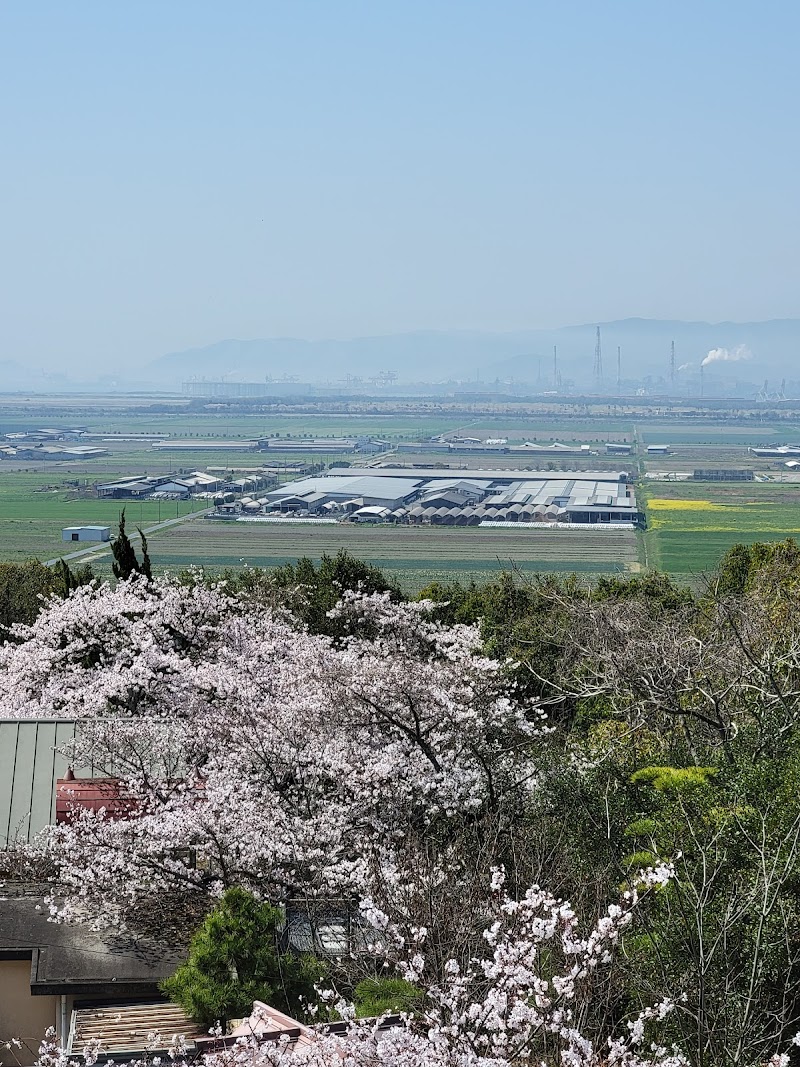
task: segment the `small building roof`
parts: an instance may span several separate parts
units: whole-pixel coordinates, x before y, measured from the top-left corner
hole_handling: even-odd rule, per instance
[[[104,1057],[113,1057],[168,1052],[173,1038],[183,1038],[188,1051],[194,1048],[195,1040],[206,1036],[206,1030],[190,1019],[179,1005],[161,1001],[156,1003],[102,1006],[74,1010],[66,1051],[68,1055],[83,1055],[89,1046],[102,1047]],[[154,1046],[153,1036],[158,1034],[158,1044]]]
[[[364,506],[358,509],[351,514],[351,518],[364,517],[386,517],[391,513],[391,509],[385,506],[373,505],[369,506]]]
[[[91,997],[115,995],[121,997],[158,996],[158,983],[172,974],[183,959],[182,954],[146,938],[128,936],[115,931],[107,937],[82,925],[49,922],[49,909],[42,899],[34,896],[21,896],[4,900],[0,913],[0,958],[31,958],[31,991],[35,994],[71,994]]]
[[[260,1040],[277,1041],[282,1038],[288,1041],[288,1047],[292,1048],[296,1045],[311,1045],[318,1036],[314,1030],[275,1008],[260,1001],[255,1000],[252,1014],[231,1032],[231,1038],[247,1038],[254,1037]]]
[[[67,763],[57,750],[75,738],[76,722],[60,719],[17,719],[13,720],[0,720],[0,849],[13,841],[28,842],[46,826],[54,823],[56,816],[56,782],[66,774]]]

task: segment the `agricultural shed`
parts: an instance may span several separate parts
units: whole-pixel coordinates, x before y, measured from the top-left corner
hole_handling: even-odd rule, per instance
[[[106,526],[82,526],[80,527],[70,527],[62,529],[62,541],[87,542],[107,542],[111,540],[110,527]]]
[[[389,507],[372,505],[373,506],[363,506],[350,513],[350,518],[355,521],[383,521],[387,519],[391,513]]]
[[[754,471],[750,469],[696,469],[691,477],[695,480],[712,481],[753,481],[755,477]]]

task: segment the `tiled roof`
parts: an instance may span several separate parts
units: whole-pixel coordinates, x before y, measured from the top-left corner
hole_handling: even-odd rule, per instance
[[[96,1042],[102,1048],[104,1057],[145,1053],[154,1053],[168,1051],[174,1038],[182,1038],[190,1051],[193,1047],[196,1039],[205,1035],[205,1030],[190,1019],[179,1005],[163,1002],[145,1004],[117,1005],[80,1009],[73,1012],[67,1050],[68,1055],[82,1055],[86,1048]]]

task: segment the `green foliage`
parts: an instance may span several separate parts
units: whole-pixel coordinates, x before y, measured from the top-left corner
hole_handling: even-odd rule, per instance
[[[188,958],[171,977],[162,982],[161,989],[173,1001],[179,1003],[190,1016],[203,1026],[248,1015],[256,998],[296,1017],[305,1017],[304,1003],[315,1000],[314,986],[325,976],[325,966],[313,956],[298,956],[279,949],[279,928],[283,920],[283,911],[259,900],[242,889],[235,887],[226,891],[217,907],[208,915],[192,939]]]
[[[47,597],[53,593],[54,573],[39,560],[31,560],[22,564],[0,563],[0,628],[4,629],[16,623],[31,624],[40,611],[43,597]]]
[[[652,571],[645,574],[621,577],[611,577],[601,576],[597,581],[594,588],[592,598],[597,601],[610,600],[627,600],[637,598],[645,598],[648,604],[663,611],[673,611],[692,604],[694,597],[692,592],[688,587],[680,586],[665,574]]]
[[[735,545],[725,554],[720,562],[713,587],[714,595],[740,597],[757,590],[762,594],[784,596],[788,593],[797,593],[800,586],[800,546],[795,539],[789,538],[783,541]]]
[[[418,599],[431,599],[437,604],[436,617],[449,624],[481,624],[485,653],[495,658],[512,663],[511,671],[521,693],[531,697],[551,697],[553,692],[538,679],[557,676],[569,616],[566,606],[581,601],[588,602],[644,600],[652,613],[663,614],[689,606],[694,600],[692,592],[679,587],[666,576],[655,573],[622,577],[601,578],[591,585],[572,575],[539,574],[529,577],[506,571],[493,581],[481,585],[434,582],[420,592]],[[602,700],[566,702],[550,708],[550,719],[567,724],[579,724],[583,731],[609,712]]]
[[[666,766],[651,766],[640,769],[632,775],[631,779],[634,784],[648,784],[658,791],[664,793],[684,794],[688,790],[701,788],[707,786],[710,780],[718,773],[716,768],[695,766],[683,768],[677,768]]]
[[[394,600],[402,599],[401,589],[378,568],[355,558],[341,549],[335,556],[323,554],[317,566],[311,559],[304,557],[271,571],[251,568],[236,572],[225,572],[223,577],[229,590],[235,594],[289,607],[311,632],[336,637],[343,635],[344,629],[342,621],[328,618],[328,614],[341,598],[343,592],[359,590],[367,594],[388,592]]]
[[[83,585],[88,584],[96,579],[91,564],[86,563],[78,567],[73,571],[63,558],[53,567],[53,591],[63,599],[69,596],[71,592]]]
[[[151,563],[148,554],[146,537],[140,528],[138,531],[141,539],[142,561],[138,559],[132,544],[126,532],[125,523],[125,509],[123,508],[119,516],[118,535],[111,543],[112,553],[114,561],[112,565],[114,576],[120,580],[126,580],[136,573],[148,579],[152,577]]]
[[[354,993],[354,1002],[357,1016],[361,1018],[375,1017],[391,1013],[413,1013],[422,1001],[422,990],[401,978],[371,978],[363,980],[356,985]]]
[[[74,589],[93,580],[95,576],[90,565],[86,564],[72,571],[63,559],[52,568],[36,560],[29,560],[21,564],[0,563],[0,635],[15,623],[30,624],[35,620],[46,600],[55,594],[64,598]]]
[[[630,837],[651,836],[657,831],[657,824],[655,820],[651,818],[639,818],[630,823],[625,829],[625,836]]]

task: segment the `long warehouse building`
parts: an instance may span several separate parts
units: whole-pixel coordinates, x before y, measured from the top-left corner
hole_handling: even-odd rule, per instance
[[[382,468],[334,468],[330,472],[284,485],[266,494],[266,511],[273,513],[350,518],[356,521],[435,522],[464,524],[459,520],[465,516],[476,523],[487,521],[536,521],[541,519],[584,524],[609,523],[641,524],[642,520],[628,472],[584,472],[532,473],[506,470],[422,471],[386,467]]]

